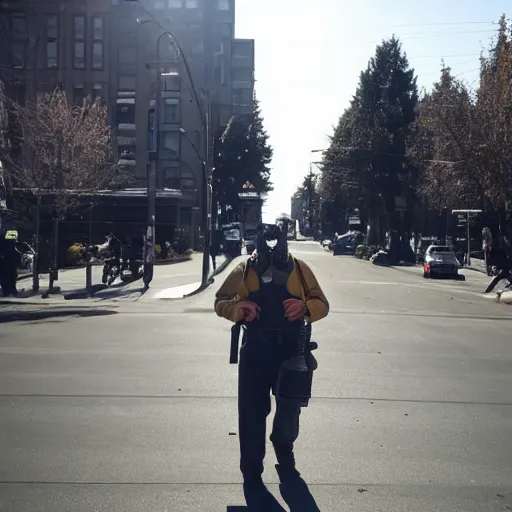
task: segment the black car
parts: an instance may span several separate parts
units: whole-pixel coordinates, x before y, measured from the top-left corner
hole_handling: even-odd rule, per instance
[[[337,240],[332,243],[333,256],[347,254],[354,255],[357,247],[358,246],[364,243],[364,234],[360,232],[349,232],[337,238]]]

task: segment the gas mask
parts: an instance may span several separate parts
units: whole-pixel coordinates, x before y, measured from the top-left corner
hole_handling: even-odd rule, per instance
[[[289,257],[287,239],[287,233],[283,231],[282,226],[276,225],[264,224],[256,238],[256,250],[257,254],[255,262],[256,271],[260,274],[264,272],[271,266],[283,271],[287,266],[289,261]]]

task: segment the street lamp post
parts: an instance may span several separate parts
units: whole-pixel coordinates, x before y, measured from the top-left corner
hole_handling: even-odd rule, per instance
[[[211,187],[210,178],[205,161],[201,157],[200,153],[195,145],[188,136],[185,129],[181,128],[180,131],[181,133],[193,148],[200,162],[204,181],[202,189],[201,200],[203,211],[208,213],[205,217],[204,230],[204,242],[202,268],[202,277],[200,289],[203,289],[207,287],[208,283],[210,248],[211,242],[211,231],[210,227],[211,217]]]
[[[208,199],[209,193],[211,189],[210,178],[211,171],[210,130],[210,112],[205,114],[204,108],[200,101],[188,62],[178,40],[171,31],[164,27],[157,17],[149,10],[145,8],[139,0],[124,0],[128,2],[137,3],[140,8],[150,17],[153,22],[161,28],[164,32],[158,37],[157,61],[159,57],[159,51],[160,41],[164,36],[168,37],[177,51],[179,59],[183,62],[191,87],[191,91],[194,97],[201,119],[203,131],[203,149],[205,157],[202,161],[204,175],[203,194],[203,207],[207,206],[204,211],[205,239],[205,244],[203,256],[203,267],[201,285],[195,293],[205,288],[208,284],[210,225],[211,213],[208,208],[210,203]],[[148,192],[149,190],[149,181],[153,179],[153,171],[156,183],[156,160],[158,159],[159,139],[159,126],[157,123],[155,131],[157,139],[155,146],[155,161],[151,169],[148,173]],[[155,123],[159,121],[160,105],[161,99],[158,94],[160,90],[160,74],[157,81],[157,99],[155,109]],[[148,211],[148,233],[152,225],[151,231],[154,237],[154,215],[150,218],[150,211]],[[138,24],[143,24],[150,20],[143,20],[137,19]],[[156,198],[156,185],[155,186],[155,193],[151,187],[151,194]],[[148,210],[151,210],[150,201],[148,195]],[[154,246],[148,255],[154,254]],[[160,63],[157,62],[157,70]]]
[[[149,154],[149,164],[147,168],[147,199],[148,203],[147,220],[147,227],[144,239],[144,269],[143,280],[145,289],[148,289],[153,277],[154,265],[156,232],[156,207],[157,185],[156,181],[158,161],[160,152],[160,120],[162,96],[162,77],[170,73],[164,73],[162,67],[163,63],[160,59],[160,52],[161,40],[169,34],[163,33],[157,38],[157,62],[155,63],[157,75],[156,84],[156,88],[155,107],[153,125],[154,125],[153,144]],[[148,63],[149,68],[153,67]]]

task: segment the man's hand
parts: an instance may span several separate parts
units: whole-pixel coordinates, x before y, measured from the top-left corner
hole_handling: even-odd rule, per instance
[[[252,301],[248,300],[244,300],[237,303],[235,307],[234,314],[234,318],[236,323],[244,321],[249,323],[254,321],[257,317],[260,311],[260,307]]]
[[[299,320],[305,316],[307,311],[305,304],[301,300],[292,298],[287,300],[283,302],[285,312],[285,316],[289,321],[293,322]]]

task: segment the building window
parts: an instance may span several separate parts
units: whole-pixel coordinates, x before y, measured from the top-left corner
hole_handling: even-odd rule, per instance
[[[51,15],[46,17],[46,36],[47,40],[58,40],[59,35],[58,28],[58,16],[56,15]]]
[[[77,69],[85,69],[85,16],[74,16],[74,40],[75,38],[74,47],[74,67]]]
[[[216,0],[218,1],[217,6],[218,4],[218,9],[222,11],[229,11],[230,9],[230,0]]]
[[[130,146],[119,146],[119,141],[118,144],[118,153],[119,159],[126,160],[136,160],[136,145]]]
[[[117,99],[116,118],[116,124],[135,124],[135,98],[127,98],[125,99]]]
[[[11,19],[12,27],[12,67],[19,69],[25,67],[25,56],[27,29],[27,24],[25,15],[20,13],[21,14],[13,14]]]
[[[85,17],[83,16],[75,16],[74,19],[74,39],[85,40]]]
[[[46,58],[47,68],[58,68],[58,50],[57,41],[47,41],[46,46]]]
[[[224,23],[222,24],[221,25],[221,36],[224,38],[230,38],[230,40],[233,36],[233,25],[230,23]]]
[[[173,159],[179,159],[180,149],[180,133],[177,131],[166,131],[161,134],[162,138],[162,145],[165,150],[170,153]]]
[[[164,108],[164,123],[180,123],[179,101],[178,99],[165,99]]]
[[[200,31],[201,27],[202,26],[196,23],[192,23],[187,25],[187,31],[189,32],[196,33]]]
[[[25,39],[27,34],[27,21],[25,15],[21,13],[17,13],[12,15],[12,35],[13,39]]]
[[[234,57],[245,58],[249,58],[251,57],[252,49],[252,45],[248,43],[244,43],[238,42],[237,43],[233,43],[232,49],[233,55]]]
[[[93,97],[101,99],[103,102],[104,98],[104,87],[102,83],[97,82],[93,84]]]
[[[12,56],[13,68],[20,69],[25,66],[25,43],[21,42],[12,42]]]
[[[118,78],[118,90],[123,91],[135,91],[136,89],[136,76],[134,75],[119,75]]]
[[[172,9],[176,9],[184,7],[183,6],[183,0],[168,0],[168,7]]]
[[[92,56],[92,65],[93,69],[103,69],[104,63],[104,49],[103,45],[104,33],[104,19],[101,17],[93,17],[93,33]]]
[[[244,106],[248,106],[252,105],[253,94],[251,89],[240,89],[238,90],[233,90],[232,96],[234,105]]]
[[[187,9],[195,9],[199,7],[198,2],[198,0],[185,0],[185,5]]]
[[[155,0],[154,3],[154,9],[156,9],[160,10],[165,9],[166,5],[165,0]]]
[[[75,41],[74,46],[74,67],[78,69],[84,69],[85,67],[85,43],[82,41]]]
[[[232,71],[232,81],[237,82],[248,82],[252,83],[253,79],[253,71],[250,69],[238,68],[234,68]]]
[[[188,168],[184,168],[181,173],[180,186],[181,190],[191,190],[195,189],[195,180],[193,172],[189,169]]]
[[[93,20],[93,40],[98,41],[102,41],[104,37],[104,19],[101,17],[94,17]]]
[[[94,42],[93,45],[93,69],[103,69],[103,43],[101,42]]]
[[[179,78],[180,78],[178,73],[173,73],[171,74],[167,74],[163,75],[163,91],[168,92],[180,92],[180,82]]]
[[[180,190],[180,173],[178,167],[163,167],[164,183],[164,187],[176,190]]]
[[[84,84],[75,84],[73,92],[73,100],[75,105],[79,105],[80,107],[83,103],[83,101],[85,94]]]
[[[136,46],[119,46],[119,64],[130,65],[136,65]]]

